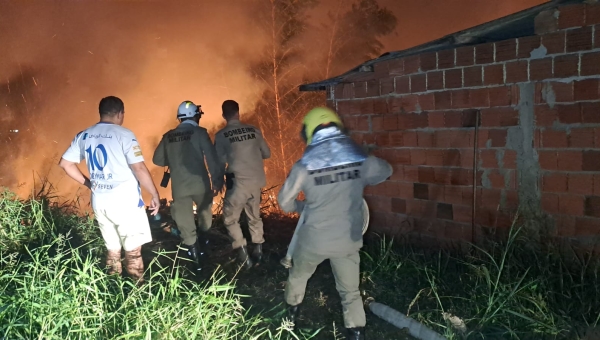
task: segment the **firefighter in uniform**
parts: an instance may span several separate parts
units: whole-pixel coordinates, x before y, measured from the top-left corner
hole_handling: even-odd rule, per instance
[[[348,332],[347,339],[357,340],[364,339],[365,313],[359,289],[359,251],[363,244],[362,233],[363,218],[362,213],[363,190],[366,185],[375,185],[384,181],[392,174],[392,166],[383,160],[373,156],[366,155],[361,147],[344,134],[342,122],[334,111],[326,108],[315,108],[304,117],[301,135],[308,145],[301,159],[293,167],[278,195],[278,201],[284,212],[304,212],[304,223],[298,231],[298,243],[292,256],[294,265],[290,270],[285,290],[285,298],[291,320],[295,323],[298,315],[298,308],[303,300],[307,283],[318,265],[325,260],[329,259],[342,302],[344,322]],[[302,191],[305,197],[304,201],[297,200],[298,194]]]
[[[200,107],[189,101],[185,101],[178,107],[177,118],[181,123],[175,128],[164,134],[153,155],[153,163],[159,166],[166,166],[170,168],[172,182],[171,186],[173,201],[171,208],[171,214],[181,232],[185,249],[189,258],[194,262],[197,270],[202,268],[202,255],[207,253],[208,241],[206,237],[198,237],[196,223],[194,218],[193,203],[197,204],[198,226],[201,232],[201,236],[210,229],[212,222],[212,207],[214,192],[223,187],[223,174],[218,162],[214,148],[206,129],[199,126],[199,120],[203,113]],[[208,165],[208,172],[204,162]]]
[[[215,141],[216,151],[222,167],[226,169],[226,178],[227,188],[224,200],[223,210],[224,222],[232,242],[232,248],[238,251],[238,262],[249,268],[253,266],[253,259],[248,256],[247,243],[242,233],[239,222],[241,212],[245,210],[248,220],[250,233],[254,247],[252,251],[252,256],[257,263],[262,259],[263,229],[263,223],[260,216],[261,188],[266,185],[266,179],[263,160],[270,158],[270,150],[262,135],[260,130],[253,126],[241,123],[238,103],[232,100],[227,100],[222,103],[223,118],[227,121],[227,125],[215,135]]]

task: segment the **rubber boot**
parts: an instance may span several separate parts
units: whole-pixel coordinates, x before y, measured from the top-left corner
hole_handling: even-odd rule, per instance
[[[253,257],[256,263],[257,264],[261,262],[263,254],[262,248],[262,244],[255,244],[254,247],[252,254]]]
[[[194,268],[195,271],[199,271],[202,270],[200,255],[200,253],[198,245],[198,241],[192,245],[186,245],[186,254],[189,259],[192,260]]]
[[[357,328],[348,328],[347,331],[347,335],[346,339],[349,340],[365,340],[365,331],[364,327],[359,327]]]
[[[244,266],[246,269],[250,269],[253,265],[253,262],[248,254],[247,248],[246,246],[242,246],[237,249],[238,255],[238,256],[237,260],[239,264]]]
[[[199,233],[198,234],[198,238],[197,242],[198,244],[199,254],[201,261],[206,262],[208,258],[209,258],[211,253],[209,240],[207,232],[201,232]]]
[[[141,246],[133,250],[125,252],[125,258],[126,270],[130,277],[140,285],[144,283],[143,272],[144,274],[144,266],[142,257],[141,252]]]
[[[109,250],[107,251],[106,260],[106,265],[108,268],[108,274],[111,275],[116,274],[120,275],[122,272],[121,254],[121,250],[120,249],[118,250]]]
[[[288,304],[287,313],[287,317],[293,325],[292,328],[293,331],[296,327],[299,314],[299,309],[300,305],[293,306],[289,305]]]

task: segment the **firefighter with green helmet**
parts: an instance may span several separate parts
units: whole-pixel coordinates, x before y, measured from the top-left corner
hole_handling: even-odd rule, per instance
[[[171,208],[171,214],[181,232],[185,250],[189,258],[194,262],[196,271],[202,269],[202,255],[208,252],[208,239],[205,234],[210,228],[212,224],[212,207],[214,194],[223,187],[223,174],[213,145],[206,129],[199,126],[199,120],[203,113],[200,106],[190,101],[184,101],[178,106],[177,117],[180,123],[177,127],[164,134],[153,155],[153,163],[159,166],[169,167],[172,181],[171,186],[173,201]],[[193,208],[195,203],[198,220],[198,227],[196,223]],[[201,230],[201,235],[197,235],[197,227]]]
[[[297,231],[297,244],[292,255],[294,266],[290,269],[285,291],[285,298],[290,319],[296,324],[308,280],[320,263],[329,259],[336,282],[336,286],[342,301],[344,322],[347,330],[347,339],[357,340],[365,339],[364,330],[366,319],[362,300],[359,290],[360,277],[359,272],[359,251],[363,244],[362,234],[363,222],[363,191],[365,186],[378,184],[386,180],[392,173],[392,166],[384,160],[365,154],[364,150],[344,133],[342,122],[336,113],[329,109],[319,107],[310,111],[304,118],[301,134],[307,146],[301,159],[295,163],[278,196],[279,205],[286,212],[303,212],[304,218],[303,225]],[[296,198],[300,192],[304,192],[305,200],[300,201]]]

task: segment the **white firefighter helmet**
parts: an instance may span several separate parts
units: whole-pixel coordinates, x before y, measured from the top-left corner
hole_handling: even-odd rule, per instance
[[[177,113],[177,119],[192,118],[196,116],[196,115],[200,115],[203,113],[201,109],[201,106],[195,104],[191,101],[184,101],[179,105]]]

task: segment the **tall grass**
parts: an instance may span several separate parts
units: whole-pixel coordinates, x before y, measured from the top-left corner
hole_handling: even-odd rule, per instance
[[[441,251],[433,254],[404,247],[394,246],[392,241],[382,239],[363,254],[364,272],[364,282],[372,294],[393,303],[393,307],[438,331],[450,339],[579,339],[590,333],[600,323],[600,282],[598,275],[600,267],[597,261],[568,256],[551,247],[543,251],[526,246],[529,240],[521,235],[522,229],[514,225],[506,242],[489,244],[484,247],[473,246],[472,254],[452,253]],[[388,282],[397,282],[395,286],[390,286]]]
[[[259,316],[249,317],[241,302],[242,296],[236,294],[234,283],[225,279],[218,272],[208,281],[202,284],[186,279],[178,266],[160,266],[157,258],[163,256],[170,257],[165,253],[157,254],[150,267],[158,269],[146,274],[146,284],[139,287],[129,280],[115,275],[107,275],[100,261],[104,250],[92,221],[89,217],[74,215],[70,205],[57,205],[43,193],[23,201],[5,189],[0,196],[0,338],[9,339],[286,339],[309,339],[289,332],[289,325],[268,323]]]

